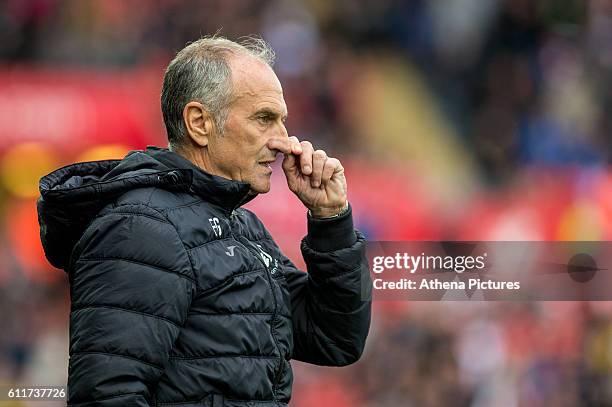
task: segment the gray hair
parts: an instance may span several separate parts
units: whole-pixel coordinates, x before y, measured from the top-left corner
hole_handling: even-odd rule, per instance
[[[222,135],[230,104],[233,99],[232,76],[231,69],[228,63],[228,57],[232,55],[246,54],[257,58],[270,66],[274,64],[275,54],[272,48],[262,39],[253,37],[244,37],[238,43],[217,35],[203,38],[189,44],[178,52],[165,71],[161,96],[161,107],[169,143],[171,149],[179,147],[186,142],[187,133],[183,117],[183,111],[186,104],[192,101],[200,102],[212,116],[217,132]]]

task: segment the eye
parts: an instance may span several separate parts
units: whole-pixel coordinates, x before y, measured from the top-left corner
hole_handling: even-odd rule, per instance
[[[268,115],[260,115],[262,116],[258,116],[257,119],[261,124],[268,124],[272,121],[272,117]]]

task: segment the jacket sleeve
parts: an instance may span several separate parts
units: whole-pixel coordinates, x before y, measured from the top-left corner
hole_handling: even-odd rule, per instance
[[[153,404],[153,389],[161,376],[170,351],[187,316],[195,286],[190,260],[175,228],[158,212],[142,205],[127,205],[117,207],[93,221],[75,247],[69,272],[71,286],[70,351],[68,382],[68,405],[81,407],[148,406]]]
[[[302,241],[301,250],[307,266],[308,273],[298,270],[289,260],[285,260],[287,282],[291,297],[294,345],[293,358],[302,361],[319,365],[342,366],[356,362],[362,354],[369,329],[371,316],[371,281],[367,261],[365,257],[365,237],[353,228],[352,216],[350,206],[349,211],[338,218],[326,219],[308,219],[308,234]]]

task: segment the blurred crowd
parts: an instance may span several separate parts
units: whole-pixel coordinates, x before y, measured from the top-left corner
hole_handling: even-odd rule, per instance
[[[321,368],[313,369],[312,376],[297,377],[296,392],[299,397],[296,406],[309,406],[323,399],[326,406],[479,406],[609,406],[612,392],[610,346],[609,304],[566,303],[517,303],[501,306],[497,303],[467,302],[461,303],[412,304],[408,310],[388,309],[377,321],[366,353],[361,361],[353,368],[330,373]]]
[[[164,68],[177,50],[200,36],[217,33],[234,39],[255,33],[269,42],[278,54],[275,69],[281,81],[289,110],[288,131],[338,156],[345,163],[357,226],[371,239],[568,240],[612,240],[612,0],[278,0],[155,0],[6,0],[0,3],[0,300],[0,384],[63,384],[67,375],[69,291],[64,273],[46,264],[39,244],[35,206],[39,176],[73,161],[121,157],[127,150],[166,144],[158,98]],[[612,308],[609,303],[432,303],[376,302],[372,331],[364,357],[357,365],[343,369],[325,369],[296,363],[294,406],[545,406],[612,406]],[[298,241],[306,231],[303,212],[275,170],[272,192],[248,205],[259,214],[288,255],[300,264]]]

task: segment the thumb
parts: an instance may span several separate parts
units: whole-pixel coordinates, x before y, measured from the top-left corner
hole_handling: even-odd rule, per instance
[[[290,190],[294,191],[295,186],[296,188],[298,178],[300,174],[299,173],[299,169],[297,165],[297,159],[295,155],[291,154],[286,154],[283,160],[282,165],[283,170]]]
[[[282,167],[286,175],[290,175],[288,174],[294,175],[297,169],[296,160],[296,156],[293,154],[285,154],[284,157],[282,164]]]

